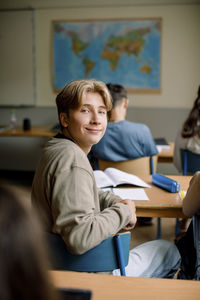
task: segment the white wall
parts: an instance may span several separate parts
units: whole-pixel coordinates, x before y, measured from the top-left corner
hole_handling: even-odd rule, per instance
[[[17,106],[24,105],[29,106],[34,105],[34,83],[33,76],[34,72],[33,45],[33,40],[32,36],[33,28],[32,24],[33,18],[33,14],[31,10],[24,10],[20,11],[0,11],[0,44],[1,42],[0,51],[0,105],[8,106],[9,105]]]
[[[160,94],[140,94],[130,95],[130,106],[150,108],[191,108],[193,102],[200,82],[200,36],[199,32],[200,24],[200,5],[170,5],[166,6],[144,6],[110,7],[55,9],[48,9],[36,10],[36,41],[37,51],[36,55],[37,59],[36,75],[37,83],[37,105],[42,106],[55,106],[55,96],[52,83],[53,74],[52,67],[52,39],[51,24],[52,20],[76,20],[130,18],[161,17],[163,21],[162,36],[162,58],[161,83],[162,89]]]

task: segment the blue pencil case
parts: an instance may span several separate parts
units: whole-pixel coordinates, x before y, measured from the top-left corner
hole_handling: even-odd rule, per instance
[[[152,183],[157,186],[168,191],[172,193],[176,193],[180,191],[180,183],[165,176],[160,174],[155,173],[155,174],[152,175]]]

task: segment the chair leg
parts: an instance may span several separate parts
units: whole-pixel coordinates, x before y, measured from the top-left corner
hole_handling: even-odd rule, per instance
[[[126,276],[125,268],[125,264],[124,260],[122,247],[121,242],[120,236],[117,235],[113,238],[115,238],[116,246],[117,253],[119,265],[121,276]]]
[[[161,225],[161,218],[157,218],[157,239],[161,239],[162,232]]]

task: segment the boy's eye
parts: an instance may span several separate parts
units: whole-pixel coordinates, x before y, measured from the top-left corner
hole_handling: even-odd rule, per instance
[[[88,109],[84,108],[80,111],[83,112],[88,113],[90,111]]]
[[[108,112],[105,110],[100,110],[99,113],[102,114],[106,114]]]

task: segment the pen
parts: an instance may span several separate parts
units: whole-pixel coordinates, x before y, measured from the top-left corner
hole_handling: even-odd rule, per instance
[[[179,195],[181,199],[182,200],[183,200],[186,194],[186,191],[184,190],[180,190]]]

